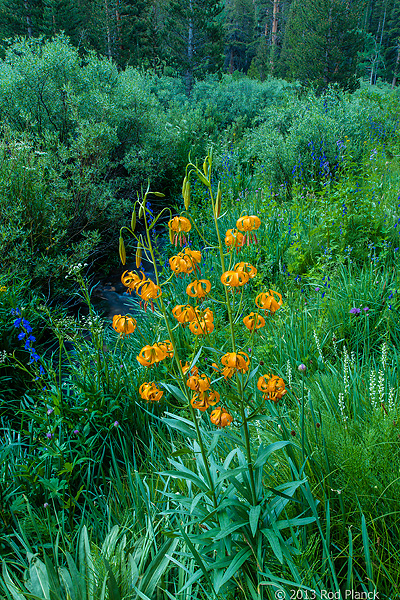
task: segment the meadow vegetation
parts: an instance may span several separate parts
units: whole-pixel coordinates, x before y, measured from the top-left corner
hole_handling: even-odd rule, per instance
[[[37,46],[33,40],[15,42],[1,65],[0,232],[2,243],[0,286],[0,548],[3,564],[0,579],[0,599],[111,600],[324,598],[324,590],[345,598],[347,589],[389,600],[399,596],[400,475],[399,350],[400,155],[398,91],[365,86],[351,95],[332,87],[321,95],[274,78],[261,82],[237,75],[198,81],[187,99],[181,81],[129,69],[121,73],[109,62],[90,55],[84,61],[64,37]],[[93,285],[117,264],[131,302],[131,312],[109,319],[99,312],[92,298]],[[141,261],[147,258],[155,268],[141,275]],[[79,300],[79,313],[70,307]]]

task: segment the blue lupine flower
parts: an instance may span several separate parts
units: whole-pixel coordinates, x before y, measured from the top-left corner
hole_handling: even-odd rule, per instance
[[[26,334],[25,332],[22,332],[18,334],[18,340],[22,340],[24,338]]]
[[[18,318],[16,319],[15,319],[14,323],[14,327],[20,328],[18,327],[20,327],[22,322],[22,318]]]

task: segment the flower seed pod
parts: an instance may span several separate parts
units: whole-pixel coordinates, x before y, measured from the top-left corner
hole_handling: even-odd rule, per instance
[[[123,238],[121,235],[119,238],[119,253],[122,264],[125,265],[126,263],[126,253]]]

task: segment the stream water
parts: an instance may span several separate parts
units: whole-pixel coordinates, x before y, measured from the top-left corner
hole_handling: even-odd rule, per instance
[[[119,267],[113,271],[105,278],[96,285],[92,292],[92,298],[93,304],[98,312],[105,317],[112,320],[113,316],[117,314],[125,315],[129,313],[136,317],[140,310],[139,305],[139,298],[135,293],[129,294],[126,287],[121,283],[121,275],[126,270],[135,272],[139,274],[143,271],[146,276],[155,281],[155,276],[154,265],[143,256],[140,270],[136,268],[135,259],[124,266],[120,263]],[[153,244],[157,251],[158,259],[156,262],[158,270],[162,267],[167,257],[167,244],[164,227],[160,230],[155,228],[153,239]],[[139,313],[143,316],[143,311]]]

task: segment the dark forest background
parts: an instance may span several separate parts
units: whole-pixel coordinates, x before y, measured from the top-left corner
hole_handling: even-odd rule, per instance
[[[324,87],[336,81],[343,89],[354,90],[359,77],[367,78],[373,85],[379,77],[395,86],[399,67],[400,29],[400,0],[102,0],[2,0],[0,4],[0,40],[17,36],[50,38],[63,32],[81,52],[92,50],[113,60],[121,69],[130,66],[150,69],[156,74],[184,76],[187,94],[191,91],[194,77],[201,78],[207,74],[240,71],[262,80],[271,75]]]

